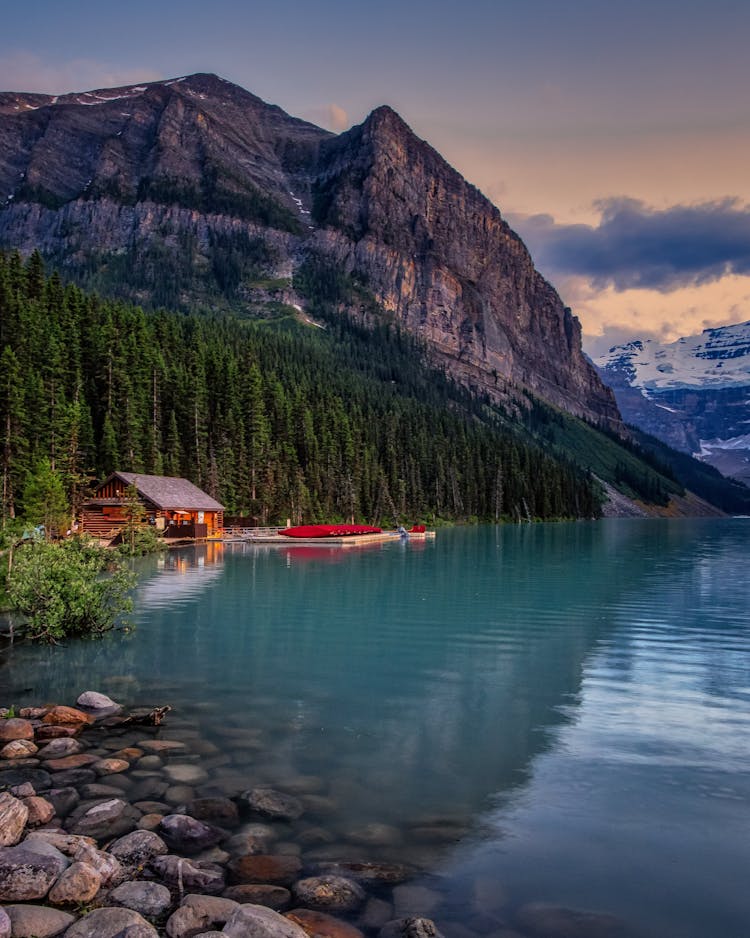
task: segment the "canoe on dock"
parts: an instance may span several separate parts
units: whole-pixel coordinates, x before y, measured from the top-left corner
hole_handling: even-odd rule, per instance
[[[316,525],[305,525],[280,529],[277,534],[285,537],[309,539],[351,537],[382,533],[382,528],[366,525],[342,524],[318,524]]]

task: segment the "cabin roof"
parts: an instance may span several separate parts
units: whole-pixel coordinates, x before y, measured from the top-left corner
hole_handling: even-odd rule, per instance
[[[98,488],[100,489],[109,482],[116,478],[120,479],[127,485],[135,484],[138,493],[157,507],[163,509],[185,509],[205,511],[224,511],[224,506],[189,481],[183,478],[150,475],[117,471],[111,474]]]

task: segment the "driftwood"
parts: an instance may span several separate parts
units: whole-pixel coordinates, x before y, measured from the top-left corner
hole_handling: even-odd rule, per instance
[[[103,722],[103,725],[121,727],[134,725],[147,726],[159,726],[168,712],[172,710],[170,705],[150,709],[146,708],[137,708],[131,711],[128,715],[111,717]]]

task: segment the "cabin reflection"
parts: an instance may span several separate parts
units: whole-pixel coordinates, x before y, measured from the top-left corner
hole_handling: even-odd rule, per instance
[[[209,542],[184,549],[170,550],[156,559],[157,575],[143,582],[139,588],[138,603],[139,609],[157,608],[176,603],[191,601],[198,597],[204,590],[218,582],[222,576],[224,557],[224,544],[220,542]]]

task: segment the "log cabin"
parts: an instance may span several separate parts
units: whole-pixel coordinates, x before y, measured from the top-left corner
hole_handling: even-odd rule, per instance
[[[115,537],[127,524],[128,488],[134,485],[143,508],[142,522],[153,526],[167,538],[202,538],[214,536],[222,530],[224,506],[186,479],[125,472],[114,472],[98,486],[92,498],[83,503],[82,516],[82,531],[98,538]]]

